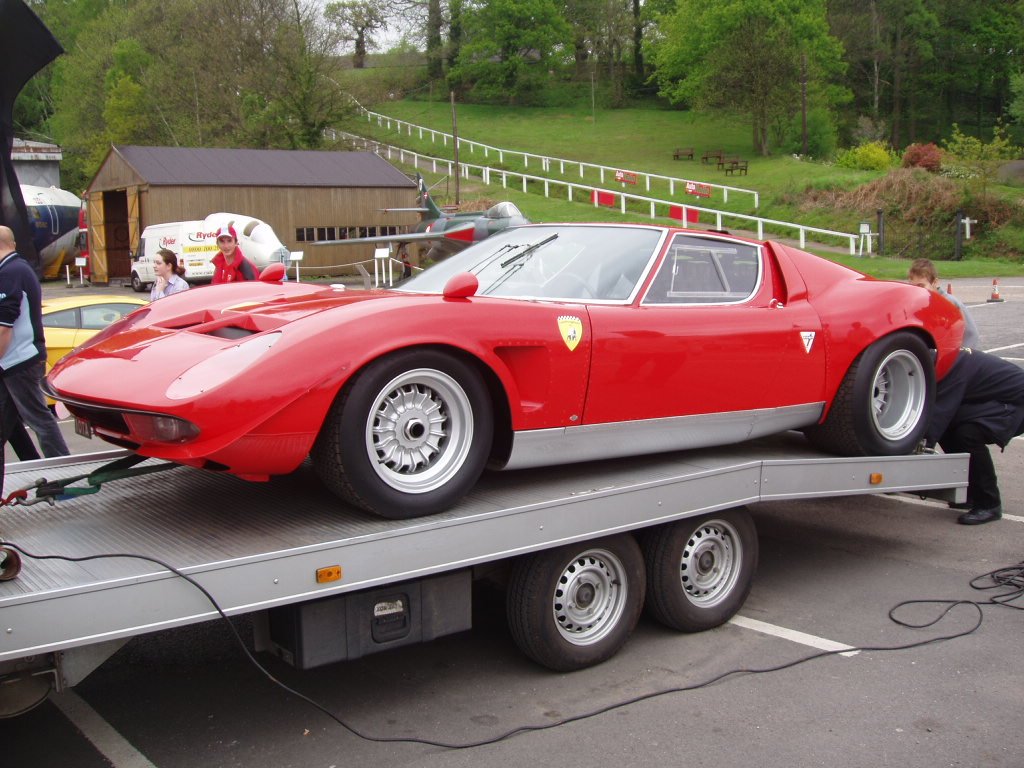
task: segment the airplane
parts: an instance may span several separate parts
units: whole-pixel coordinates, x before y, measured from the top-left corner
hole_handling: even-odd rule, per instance
[[[441,210],[431,198],[426,183],[421,174],[417,174],[418,188],[417,207],[381,209],[386,212],[420,212],[421,219],[410,233],[394,235],[336,240],[314,241],[312,245],[397,244],[400,252],[403,246],[417,242],[430,242],[430,248],[424,258],[436,261],[444,258],[509,227],[530,223],[513,202],[506,201],[497,203],[485,211],[450,213]]]
[[[39,255],[44,279],[59,278],[64,263],[73,264],[74,258],[79,255],[78,241],[80,212],[82,208],[82,201],[77,195],[63,189],[22,184],[21,191],[25,205],[32,240]]]

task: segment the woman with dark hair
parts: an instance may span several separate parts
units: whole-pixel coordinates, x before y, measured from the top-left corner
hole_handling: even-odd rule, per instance
[[[179,264],[176,254],[171,250],[163,248],[157,251],[153,263],[156,279],[151,290],[151,302],[189,289],[189,285],[183,278],[185,271],[185,267]]]

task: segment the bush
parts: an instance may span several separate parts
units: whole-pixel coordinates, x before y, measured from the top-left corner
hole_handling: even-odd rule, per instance
[[[895,164],[896,158],[889,148],[881,142],[875,141],[861,144],[856,147],[842,151],[837,155],[836,164],[842,167],[859,170],[886,170]]]
[[[907,168],[920,167],[932,173],[938,173],[942,167],[942,154],[940,149],[933,143],[921,144],[915,143],[908,146],[903,153],[902,167]]]

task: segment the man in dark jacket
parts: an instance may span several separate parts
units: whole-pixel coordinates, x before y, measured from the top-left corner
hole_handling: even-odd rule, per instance
[[[1004,448],[1014,436],[1024,433],[1024,370],[1012,362],[977,350],[962,349],[949,374],[936,384],[936,399],[925,442],[932,447],[937,442],[946,453],[970,453],[967,499],[971,509],[957,519],[960,524],[977,525],[1000,519],[1002,515],[1001,502],[996,473],[987,445],[994,444]]]
[[[48,408],[40,386],[45,372],[46,351],[41,312],[41,287],[33,269],[16,253],[14,235],[10,228],[0,225],[0,419],[3,436],[0,446],[25,422],[34,432],[46,457],[65,455],[69,453],[56,419]]]

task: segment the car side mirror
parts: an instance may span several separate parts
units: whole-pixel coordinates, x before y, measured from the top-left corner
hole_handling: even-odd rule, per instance
[[[443,296],[447,299],[461,299],[470,297],[476,294],[479,287],[478,279],[472,273],[466,272],[461,272],[452,276],[445,285],[443,292]]]
[[[259,280],[265,282],[282,282],[285,276],[285,267],[281,262],[276,262],[269,265],[263,269],[259,276]]]

